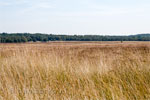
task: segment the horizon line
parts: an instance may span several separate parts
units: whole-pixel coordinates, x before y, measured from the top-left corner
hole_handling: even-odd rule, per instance
[[[150,33],[137,33],[129,34],[125,35],[125,34],[120,35],[119,33],[119,35],[115,34],[109,35],[111,34],[107,35],[109,34],[75,34],[61,33],[56,33],[58,34],[54,33],[50,33],[40,32],[0,32],[0,34],[6,33],[7,34],[41,34],[54,35],[62,35],[75,36],[73,35],[81,36],[79,35],[83,36],[86,35],[84,36],[88,35],[95,36],[93,35],[98,36],[96,35],[101,36],[125,36],[138,35],[150,34]]]

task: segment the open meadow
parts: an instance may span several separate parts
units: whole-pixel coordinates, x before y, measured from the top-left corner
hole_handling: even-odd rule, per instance
[[[52,42],[42,43],[22,43],[14,44],[16,43],[8,44],[0,44],[0,100],[150,100],[150,42],[92,42]]]

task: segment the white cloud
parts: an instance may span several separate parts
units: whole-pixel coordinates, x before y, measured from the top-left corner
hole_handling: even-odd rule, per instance
[[[10,6],[11,4],[12,3],[1,1],[0,2],[0,6]]]

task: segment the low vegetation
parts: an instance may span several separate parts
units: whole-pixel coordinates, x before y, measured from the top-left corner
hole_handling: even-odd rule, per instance
[[[51,42],[49,43],[38,43],[16,44],[0,44],[0,100],[149,100],[150,98],[150,44],[147,42],[126,42],[122,43],[118,42],[58,42]]]

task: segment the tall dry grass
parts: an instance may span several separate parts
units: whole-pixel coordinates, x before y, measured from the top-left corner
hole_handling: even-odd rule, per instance
[[[110,44],[87,43],[70,44],[60,43],[44,44],[1,44],[0,47],[0,100],[149,100],[150,98],[150,43],[142,43],[140,44],[136,43],[132,43],[116,44],[118,43]]]

